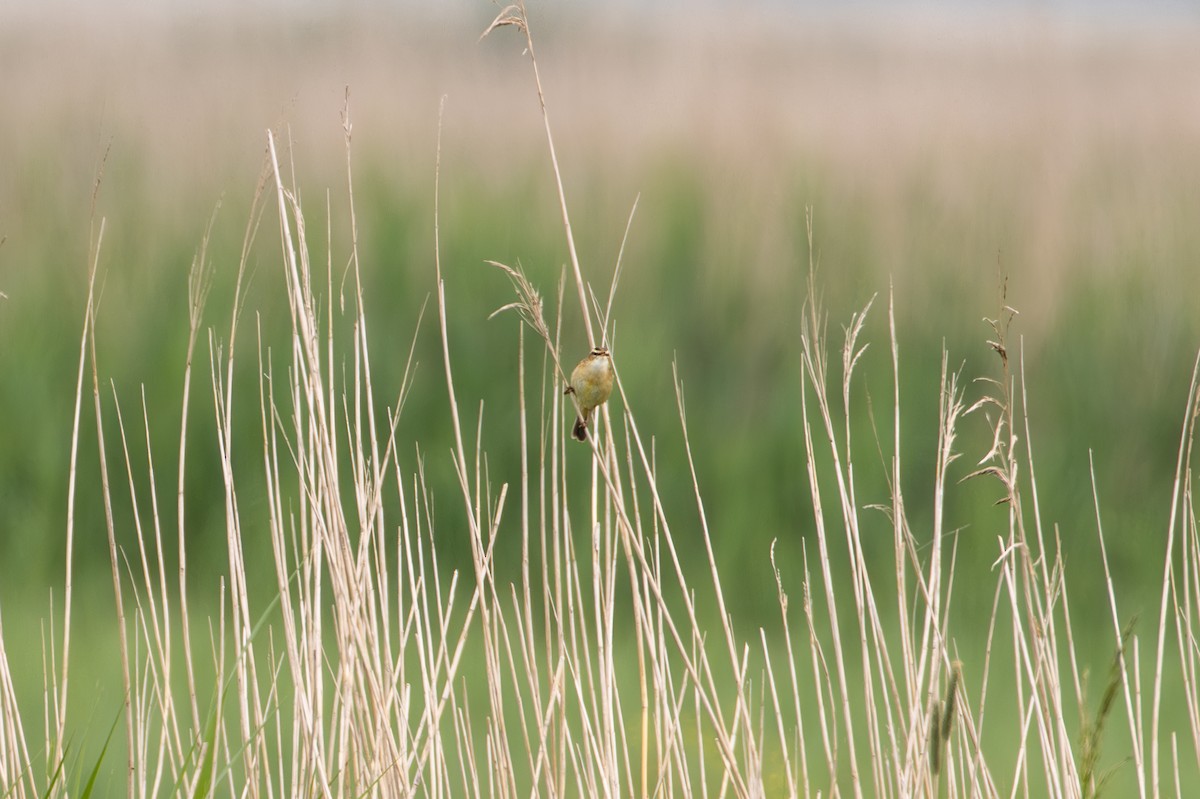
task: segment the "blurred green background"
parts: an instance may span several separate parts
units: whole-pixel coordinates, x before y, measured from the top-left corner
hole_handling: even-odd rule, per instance
[[[1195,264],[1200,261],[1200,109],[1193,80],[1200,62],[1193,29],[1148,25],[1125,31],[1046,14],[894,24],[783,11],[757,22],[712,15],[552,13],[533,7],[535,41],[583,267],[597,295],[605,298],[629,213],[638,197],[614,308],[616,363],[642,433],[656,437],[661,485],[677,538],[693,535],[698,522],[674,398],[672,363],[683,380],[700,487],[733,614],[746,633],[779,618],[768,555],[773,540],[787,590],[799,594],[804,540],[813,533],[800,421],[800,329],[811,259],[836,347],[848,318],[875,298],[866,326],[861,386],[852,411],[861,504],[888,502],[871,416],[886,454],[892,437],[888,291],[894,284],[907,506],[918,536],[931,526],[941,348],[963,375],[968,403],[987,389],[974,379],[1000,376],[985,318],[998,316],[1002,273],[1016,317],[1010,348],[1026,376],[1042,518],[1061,533],[1074,609],[1104,606],[1088,456],[1091,451],[1122,616],[1156,617],[1172,483],[1188,385],[1200,335]],[[467,539],[449,459],[451,434],[434,308],[433,243],[434,160],[443,97],[440,232],[458,396],[471,433],[480,401],[492,482],[517,482],[515,315],[487,316],[513,298],[507,280],[483,260],[520,263],[552,307],[567,255],[529,63],[511,30],[477,41],[496,9],[462,3],[438,15],[409,9],[289,15],[14,16],[0,30],[0,226],[0,468],[0,604],[6,637],[34,635],[61,599],[71,429],[90,240],[106,220],[100,253],[99,368],[107,410],[119,395],[136,468],[146,468],[139,393],[143,387],[170,558],[190,265],[218,203],[209,251],[216,275],[197,357],[189,435],[189,581],[200,604],[213,603],[226,560],[207,333],[228,342],[234,277],[269,128],[278,132],[303,193],[312,252],[325,254],[331,231],[335,287],[349,257],[346,153],[340,115],[349,86],[353,176],[378,409],[393,405],[413,337],[419,367],[396,436],[409,470],[421,452],[437,504],[439,545],[447,566],[467,564]],[[964,650],[993,606],[991,566],[1008,523],[995,486],[975,482],[950,493],[947,529],[959,529],[959,567],[990,587],[954,596]],[[271,198],[249,262],[253,281],[241,320],[239,429],[249,443],[259,438],[255,325],[277,335],[286,325],[276,207]],[[84,405],[78,483],[77,596],[84,618],[111,619],[112,595],[90,399]],[[246,542],[249,560],[270,574],[258,449],[247,443],[239,458],[244,525],[264,534]],[[1104,613],[1086,613],[1075,630],[1099,670],[1108,667],[1114,636]],[[992,443],[984,418],[963,422],[954,482],[970,471]],[[866,509],[868,556],[890,566],[890,523]],[[33,697],[40,686],[41,658],[35,645],[10,657]],[[586,352],[573,294],[565,301],[565,352]],[[116,646],[99,627],[82,649],[116,665]],[[127,497],[115,429],[107,429],[117,498]],[[129,548],[134,545],[129,500],[115,509]],[[516,543],[498,566],[516,577]],[[805,218],[813,208],[815,253],[809,250]],[[526,337],[534,366],[542,352]]]

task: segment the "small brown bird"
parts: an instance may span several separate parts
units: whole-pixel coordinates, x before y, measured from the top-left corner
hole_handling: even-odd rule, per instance
[[[575,394],[581,416],[577,418],[572,433],[575,440],[587,441],[587,429],[591,414],[599,406],[608,400],[612,391],[614,380],[614,372],[609,350],[603,347],[595,347],[574,369],[564,394]]]

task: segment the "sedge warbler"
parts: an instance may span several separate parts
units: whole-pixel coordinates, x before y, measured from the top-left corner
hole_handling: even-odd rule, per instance
[[[575,439],[581,441],[587,441],[587,428],[592,412],[609,399],[613,388],[614,374],[612,362],[609,350],[603,347],[596,347],[575,367],[570,376],[569,384],[564,393],[575,395],[580,414],[575,423],[572,434]]]

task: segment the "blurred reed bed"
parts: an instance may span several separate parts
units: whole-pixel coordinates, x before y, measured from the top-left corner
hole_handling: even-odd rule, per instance
[[[1161,698],[1192,695],[1189,616],[1194,565],[1178,549],[1191,517],[1187,414],[1195,322],[1187,311],[1193,196],[1190,105],[1145,101],[1147,85],[1181,100],[1185,48],[1050,32],[925,41],[842,31],[846,48],[741,26],[723,38],[693,21],[665,44],[575,32],[564,18],[548,20],[542,64],[560,160],[547,159],[519,52],[498,37],[427,38],[404,49],[402,28],[353,22],[326,34],[244,21],[231,30],[160,29],[164,42],[137,54],[79,34],[75,75],[137,75],[136,81],[29,83],[9,96],[60,139],[8,132],[20,171],[4,208],[28,197],[3,248],[5,367],[26,378],[6,389],[5,470],[7,529],[4,586],[58,584],[68,556],[90,620],[104,563],[116,587],[122,710],[107,754],[70,758],[80,699],[58,616],[47,638],[45,732],[31,722],[28,672],[4,695],[4,780],[15,796],[60,790],[94,763],[128,762],[130,794],[256,790],[286,793],[805,794],[1094,795],[1110,772],[1121,790],[1155,794],[1155,779],[1196,781],[1183,738],[1196,733],[1188,705]],[[593,459],[563,446],[558,369],[586,350],[583,274],[603,305],[618,257],[623,266],[610,330],[623,390]],[[509,282],[484,260],[509,263],[542,298],[545,340],[493,310],[511,300]],[[555,176],[571,201],[575,250],[564,248]],[[251,190],[265,126],[278,132],[257,189]],[[107,129],[93,138],[70,134],[99,104]],[[347,76],[354,126],[330,124]],[[23,601],[9,644],[44,618]],[[282,56],[262,72],[240,62],[249,47]],[[78,452],[64,444],[82,399]],[[63,220],[89,217],[91,244]],[[113,654],[113,632],[83,644]],[[448,94],[436,145],[438,96]]]

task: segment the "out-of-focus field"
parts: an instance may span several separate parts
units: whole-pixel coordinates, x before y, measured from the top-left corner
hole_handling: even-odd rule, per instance
[[[1112,565],[1130,613],[1156,614],[1170,496],[1188,383],[1200,336],[1200,81],[1197,28],[1114,30],[1033,14],[974,21],[860,22],[787,16],[756,23],[725,17],[562,16],[533,8],[542,77],[584,270],[603,301],[634,200],[639,197],[614,306],[617,367],[641,427],[662,441],[665,503],[695,523],[672,385],[672,362],[679,367],[705,507],[727,584],[745,576],[731,611],[752,626],[777,615],[767,556],[772,540],[785,578],[797,592],[809,509],[801,435],[798,330],[811,256],[833,330],[873,297],[862,373],[877,408],[891,407],[888,292],[893,285],[903,409],[921,435],[906,440],[906,497],[914,523],[929,519],[942,343],[966,380],[999,375],[984,318],[999,314],[999,274],[1008,275],[1008,303],[1019,311],[1011,355],[1024,371],[1042,511],[1060,531],[1077,607],[1103,602],[1088,457],[1091,450]],[[552,306],[566,251],[529,63],[510,30],[477,40],[496,10],[483,3],[439,16],[13,19],[0,30],[0,292],[0,606],[6,631],[34,631],[61,589],[69,447],[90,238],[104,218],[98,329],[102,383],[113,380],[133,441],[141,440],[140,388],[144,386],[163,506],[172,507],[190,264],[219,201],[209,252],[218,270],[208,320],[219,344],[228,333],[233,278],[269,127],[287,144],[307,206],[314,252],[324,252],[326,197],[331,205],[335,277],[347,264],[346,155],[341,115],[349,86],[353,180],[376,378],[394,395],[413,336],[420,366],[398,430],[400,441],[419,443],[434,489],[451,481],[439,337],[420,309],[433,292],[434,161],[442,97],[441,241],[460,400],[472,414],[485,395],[484,428],[514,429],[515,398],[494,400],[496,384],[515,383],[516,317],[486,318],[512,297],[507,281],[483,261],[520,262]],[[192,429],[189,554],[197,595],[210,602],[225,555],[220,478],[211,426]],[[92,428],[83,414],[77,588],[100,618],[112,602]],[[255,324],[282,325],[276,224],[268,211],[256,247],[243,325],[248,369]],[[1007,522],[984,484],[949,509],[963,563],[991,564]],[[854,408],[862,495],[885,502],[884,474],[865,405]],[[983,417],[959,442],[964,476],[990,447]],[[194,420],[212,420],[207,341],[202,341]],[[452,540],[458,506],[437,507],[445,554],[465,558],[467,542]],[[961,586],[955,612],[987,618],[994,597]],[[489,452],[498,481],[516,462],[513,447]],[[254,510],[254,452],[248,452],[242,507]],[[1113,634],[1107,627],[1088,640],[1105,668]],[[573,309],[564,320],[563,339],[587,346]],[[812,207],[816,253],[809,253],[804,215]],[[879,515],[881,553],[891,546],[889,522]],[[22,667],[32,676],[42,668],[32,646]],[[892,420],[881,410],[878,436],[890,441]],[[243,424],[261,425],[247,394]]]

